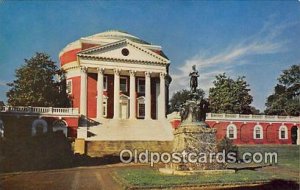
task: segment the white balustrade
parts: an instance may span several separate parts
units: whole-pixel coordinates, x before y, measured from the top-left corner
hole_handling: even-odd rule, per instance
[[[256,115],[248,114],[250,115],[244,114],[222,114],[212,113],[208,113],[206,119],[209,120],[221,120],[244,121],[249,121],[251,120],[256,121],[275,122],[285,122],[283,121],[290,122],[300,122],[300,116],[286,116],[268,115]]]
[[[16,113],[33,114],[37,114],[48,115],[46,114],[55,115],[78,115],[78,109],[76,108],[62,108],[44,107],[33,107],[27,106],[29,107],[21,106],[3,106],[2,108],[1,106],[0,112]]]

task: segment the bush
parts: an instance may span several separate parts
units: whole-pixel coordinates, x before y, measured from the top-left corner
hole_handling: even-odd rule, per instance
[[[237,146],[233,144],[233,141],[225,136],[222,140],[218,142],[217,146],[218,152],[222,152],[224,149],[226,154],[227,154],[231,152],[234,152],[236,155],[238,159],[238,148]]]
[[[64,168],[69,167],[73,165],[73,154],[69,140],[61,133],[52,133],[32,137],[28,137],[16,139],[5,139],[1,144],[1,148],[3,152],[4,159],[0,162],[0,168],[2,168],[4,172],[17,171],[40,170],[60,168]]]

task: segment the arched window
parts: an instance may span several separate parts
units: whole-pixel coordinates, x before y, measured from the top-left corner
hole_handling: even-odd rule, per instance
[[[62,131],[67,138],[68,134],[68,130],[66,121],[62,120],[57,120],[53,122],[53,126],[52,128],[53,132]]]
[[[263,139],[263,129],[261,125],[257,125],[254,127],[253,134],[253,139]]]
[[[32,134],[33,136],[39,134],[46,133],[48,129],[47,130],[48,126],[48,125],[46,121],[42,119],[37,119],[33,121],[32,126]]]
[[[236,139],[237,137],[237,129],[235,125],[233,124],[231,124],[227,126],[227,138],[232,139]]]
[[[286,126],[285,125],[281,125],[283,126],[280,126],[279,131],[279,139],[288,139],[288,130]]]

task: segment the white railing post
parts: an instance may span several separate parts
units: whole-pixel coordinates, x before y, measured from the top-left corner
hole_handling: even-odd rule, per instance
[[[212,114],[211,113],[207,113],[206,119],[207,118],[211,119],[212,118]]]

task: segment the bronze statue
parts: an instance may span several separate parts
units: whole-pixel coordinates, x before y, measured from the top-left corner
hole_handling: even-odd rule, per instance
[[[190,84],[191,92],[194,93],[195,93],[198,86],[198,79],[199,75],[197,69],[196,71],[196,66],[194,65],[193,64],[192,69],[193,71],[189,74],[190,78]]]
[[[190,99],[185,102],[184,104],[180,105],[179,109],[181,118],[181,122],[205,122],[206,118],[206,114],[208,110],[208,105],[209,107],[208,101],[203,98],[205,97],[199,97],[198,93],[197,95],[198,79],[199,75],[195,65],[193,65],[192,69],[193,71],[189,74],[190,78],[190,86],[191,90]]]

